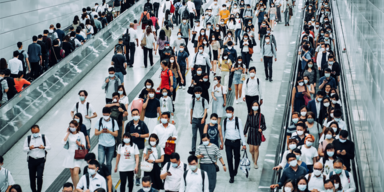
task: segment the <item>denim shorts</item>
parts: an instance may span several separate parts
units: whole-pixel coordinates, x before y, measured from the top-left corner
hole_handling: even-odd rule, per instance
[[[122,72],[116,72],[115,75],[119,78],[121,83],[125,82],[124,81],[124,76]]]

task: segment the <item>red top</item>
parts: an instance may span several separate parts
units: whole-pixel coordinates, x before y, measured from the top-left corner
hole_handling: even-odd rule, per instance
[[[164,69],[161,73],[161,85],[160,89],[166,88],[164,89],[170,90],[170,76],[173,76],[173,74],[171,70],[169,69],[165,70]]]
[[[21,92],[23,88],[23,87],[25,84],[29,85],[32,84],[28,81],[24,79],[22,79],[19,81],[18,81],[15,79],[14,78],[15,87],[17,91],[17,92]]]

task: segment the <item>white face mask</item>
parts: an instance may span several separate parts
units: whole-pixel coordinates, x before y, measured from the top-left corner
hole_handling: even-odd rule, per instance
[[[150,145],[153,146],[155,146],[157,142],[155,141],[156,142],[150,141]]]
[[[339,187],[339,183],[335,184],[337,183],[334,184],[335,189],[338,189]]]
[[[110,117],[111,116],[103,116],[104,120],[108,120]]]
[[[332,137],[332,135],[331,134],[327,134],[326,137],[326,139],[331,139]]]
[[[297,134],[301,136],[302,134],[303,136],[304,131],[297,131]]]
[[[130,139],[129,138],[125,138],[123,139],[124,143],[130,143]]]
[[[209,142],[210,141],[204,141],[202,142],[204,146],[208,146]]]
[[[214,80],[213,82],[215,85],[218,84],[218,80]]]
[[[226,56],[222,57],[226,60],[228,57]]]
[[[152,98],[154,97],[154,93],[149,93],[149,97]]]
[[[300,112],[301,116],[306,116],[307,112],[301,112],[301,114]]]
[[[168,122],[168,120],[163,118],[161,118],[161,123],[163,124],[167,124]]]
[[[146,88],[149,89],[151,88],[151,85],[147,85]]]
[[[249,73],[250,75],[250,77],[254,77],[255,75],[255,73],[251,72],[253,73]]]
[[[264,40],[268,43],[270,40],[271,39],[268,39]]]
[[[116,103],[117,101],[117,99],[113,99],[113,101],[111,102]]]
[[[226,113],[226,117],[229,118],[233,117],[232,116],[232,113]]]
[[[199,53],[203,53],[203,50],[199,50]]]
[[[170,60],[171,63],[174,63],[174,60]]]
[[[149,192],[151,189],[151,187],[146,188],[148,187],[144,187],[142,188],[144,192]]]

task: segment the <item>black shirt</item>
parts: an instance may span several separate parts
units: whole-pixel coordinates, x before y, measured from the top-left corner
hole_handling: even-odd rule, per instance
[[[112,61],[114,64],[115,72],[121,72],[125,71],[124,64],[125,62],[126,64],[126,59],[124,55],[120,54],[117,54],[112,57]]]
[[[147,126],[143,121],[139,120],[139,122],[137,126],[135,126],[133,120],[130,120],[126,125],[125,129],[125,133],[138,133],[142,135],[145,134],[149,133],[149,131]],[[145,138],[137,138],[132,136],[131,138],[132,142],[136,144],[137,145],[139,149],[144,149],[145,146],[144,141],[145,143]]]
[[[65,56],[69,55],[74,49],[74,48],[71,43],[67,42],[63,42],[62,45],[62,47],[65,52]]]
[[[8,100],[9,100],[14,97],[17,92],[16,87],[15,89],[15,85],[14,78],[10,77],[5,77],[6,80],[8,85],[9,89],[7,93]]]
[[[332,144],[334,145],[335,151],[337,157],[342,159],[344,164],[349,172],[351,171],[350,160],[354,158],[355,154],[354,153],[354,144],[352,141],[348,140],[347,139],[345,143],[341,143],[339,139],[335,139]],[[340,152],[343,150],[347,151],[345,155],[337,155],[337,151],[340,150]]]
[[[111,176],[111,174],[109,170],[105,164],[100,164],[100,167],[98,171],[96,172],[105,178],[105,180],[107,176]],[[83,173],[84,175],[88,173],[88,165],[84,167]]]
[[[154,99],[149,99],[146,109],[145,113],[145,117],[152,118],[156,118],[157,116],[157,108],[160,107],[160,103],[158,99],[156,98],[152,98]],[[146,102],[146,100],[143,101]]]
[[[37,41],[37,44],[40,45],[41,49],[41,52],[44,57],[47,53],[47,49],[45,43],[42,41]]]
[[[139,95],[139,98],[146,99],[148,94],[148,92],[146,88],[144,88]]]

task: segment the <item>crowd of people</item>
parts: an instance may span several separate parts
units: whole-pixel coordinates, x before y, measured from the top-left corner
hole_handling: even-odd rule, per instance
[[[248,149],[251,154],[252,167],[258,170],[259,147],[265,139],[263,133],[267,128],[266,117],[261,112],[263,97],[260,81],[256,74],[256,67],[251,65],[255,46],[260,45],[260,60],[264,62],[265,80],[272,82],[273,61],[277,61],[277,38],[271,33],[278,22],[282,22],[281,13],[285,16],[284,26],[288,26],[296,2],[291,0],[259,1],[255,3],[250,0],[228,0],[224,2],[215,0],[203,11],[203,1],[157,0],[147,1],[138,21],[132,22],[115,47],[110,68],[101,88],[105,90],[105,105],[100,118],[87,99],[89,93],[85,90],[78,91],[79,101],[75,103],[70,113],[71,119],[62,142],[66,155],[62,166],[70,170],[72,183],[63,184],[63,192],[81,191],[90,192],[113,191],[111,171],[120,173],[120,192],[132,192],[134,185],[143,187],[138,191],[215,192],[217,170],[229,171],[229,183],[234,183],[241,163],[241,151]],[[272,189],[281,187],[285,192],[302,191],[320,192],[355,191],[356,187],[351,172],[351,161],[354,157],[354,143],[348,139],[348,130],[343,120],[338,85],[340,78],[340,67],[336,60],[334,41],[332,37],[332,16],[329,0],[317,1],[307,0],[304,7],[304,21],[298,54],[300,59],[297,81],[292,91],[292,123],[287,129],[287,150],[274,170],[283,169],[279,183],[270,185]],[[59,32],[60,24],[33,38],[34,43],[28,48],[28,55],[22,51],[22,43],[18,43],[19,50],[14,52],[14,59],[9,61],[10,70],[0,70],[0,79],[4,92],[8,94],[10,87],[1,80],[13,77],[21,81],[30,65],[54,66],[51,62],[44,62],[47,55],[52,56],[49,47],[43,55],[40,44],[53,33],[52,52],[65,57],[64,42],[73,41],[79,46],[89,38],[108,23],[110,7],[103,1],[102,5],[96,4],[95,8],[84,9],[81,18],[76,16],[69,36]],[[130,110],[124,80],[127,68],[135,65],[135,50],[140,46],[144,52],[144,67],[148,67],[147,62],[149,56],[150,66],[154,66],[153,55],[159,53],[161,66],[160,83],[157,88],[151,79],[147,79],[139,97],[143,104]],[[34,125],[24,143],[24,150],[27,154],[31,191],[41,192],[46,153],[51,149],[50,141],[41,133],[38,125]],[[187,90],[192,99],[188,105],[189,119],[192,129],[191,155],[183,162],[175,149],[175,144],[178,139],[178,129],[172,119],[176,112],[174,105],[177,91],[184,91],[186,87],[186,73],[191,69],[192,80]],[[234,107],[228,105],[228,93],[235,92],[234,103],[247,103],[247,118],[242,120],[236,115]],[[3,186],[0,178],[0,191],[21,192],[20,186],[15,185],[10,171],[0,166],[0,173],[6,175],[7,183]],[[83,151],[91,149],[91,131],[98,137],[97,154]],[[126,1],[114,0],[113,8],[122,12]],[[178,28],[177,38],[171,39],[172,28]],[[160,25],[158,20],[159,10],[165,15]],[[87,164],[80,178],[81,164],[84,160]],[[99,25],[95,22],[100,14],[102,19]],[[194,50],[188,50],[188,42],[193,45]],[[226,154],[227,166],[222,158]],[[21,64],[20,57],[27,62]],[[207,110],[212,107],[210,116]],[[0,156],[0,165],[4,162]]]

